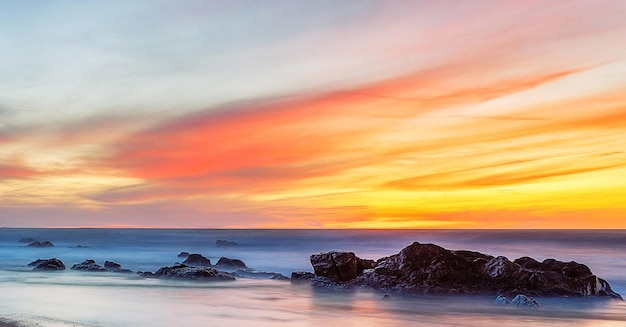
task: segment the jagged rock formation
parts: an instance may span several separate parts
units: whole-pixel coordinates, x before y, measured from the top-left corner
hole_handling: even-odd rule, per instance
[[[70,269],[75,270],[87,271],[94,272],[110,272],[127,273],[131,273],[132,271],[128,269],[123,269],[121,265],[117,263],[109,261],[105,261],[104,266],[98,265],[95,260],[91,259],[87,259],[81,263],[73,265]]]
[[[496,257],[472,251],[452,251],[433,244],[422,244],[415,242],[394,255],[380,259],[375,262],[358,258],[352,252],[331,252],[312,255],[310,259],[315,272],[315,279],[305,275],[295,276],[300,279],[309,278],[313,284],[338,288],[363,287],[391,291],[442,294],[524,294],[532,296],[604,296],[621,299],[620,295],[614,292],[606,281],[595,276],[587,266],[574,262],[563,262],[551,259],[540,262],[528,257],[522,257],[512,262],[505,257]]]

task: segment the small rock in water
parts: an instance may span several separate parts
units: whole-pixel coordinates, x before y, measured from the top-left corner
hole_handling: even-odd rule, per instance
[[[89,271],[107,271],[107,269],[97,264],[95,260],[91,259],[88,259],[78,264],[74,264],[70,269],[74,270]]]
[[[291,277],[291,281],[294,282],[302,282],[309,281],[315,279],[315,274],[314,274],[310,272],[304,272],[301,271],[297,272],[292,272]]]
[[[503,306],[507,306],[509,303],[508,299],[504,296],[500,294],[501,295],[498,295],[494,301],[495,306],[496,305]]]
[[[209,259],[205,257],[200,254],[190,254],[187,258],[183,263],[185,265],[199,267],[208,267],[212,266],[210,259]]]
[[[387,300],[391,298],[392,297],[388,294],[384,294],[382,298],[383,300]]]
[[[105,269],[111,272],[124,273],[132,273],[132,271],[131,270],[122,268],[121,264],[116,263],[111,261],[105,261],[104,266]]]
[[[38,259],[28,264],[28,266],[34,266],[33,271],[47,271],[62,270],[66,269],[64,263],[60,260],[56,258],[51,258],[53,259]]]
[[[185,258],[189,257],[190,253],[188,252],[182,251],[184,252],[180,252],[177,257],[181,258]]]
[[[216,265],[217,266],[227,267],[234,268],[247,268],[246,264],[241,260],[237,259],[232,259],[224,257],[221,257],[218,261]]]
[[[541,307],[539,303],[533,298],[522,294],[518,294],[508,305],[510,307],[515,307],[520,308],[533,309],[537,310]]]
[[[216,246],[219,247],[226,247],[235,246],[239,246],[239,244],[231,241],[218,239],[217,241],[216,239]]]
[[[29,247],[41,247],[39,248],[48,247],[54,247],[54,244],[50,241],[45,241],[39,242],[41,241],[36,241],[26,245]]]

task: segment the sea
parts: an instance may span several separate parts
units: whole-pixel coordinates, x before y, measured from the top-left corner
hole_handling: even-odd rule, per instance
[[[69,269],[74,264],[92,258],[102,265],[107,259],[134,271],[151,271],[183,261],[177,256],[182,251],[202,254],[215,263],[221,257],[241,259],[254,271],[279,273],[288,276],[295,271],[313,271],[308,258],[311,254],[333,250],[353,251],[361,258],[376,259],[394,254],[413,242],[432,243],[454,250],[471,250],[512,259],[527,255],[541,261],[548,258],[585,263],[598,276],[607,280],[616,292],[626,296],[626,230],[292,230],[198,229],[36,229],[2,228],[0,234],[0,319],[17,322],[23,326],[255,326],[338,326],[342,327],[395,326],[591,326],[595,327],[626,326],[626,302],[602,298],[537,298],[542,308],[535,310],[495,306],[493,296],[466,296],[411,294],[385,294],[379,291],[357,290],[342,291],[313,287],[308,284],[264,278],[238,278],[234,281],[205,282],[144,278],[134,273],[88,272]],[[38,258],[60,258],[69,268],[53,272],[36,272],[26,265]],[[18,241],[24,238],[52,241],[55,247],[33,249]],[[238,246],[216,246],[217,239],[235,242]]]

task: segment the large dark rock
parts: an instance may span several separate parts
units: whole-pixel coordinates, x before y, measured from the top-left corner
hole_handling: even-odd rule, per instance
[[[35,241],[27,245],[29,247],[37,247],[41,248],[46,247],[54,247],[54,244],[50,241]]]
[[[239,268],[237,269],[243,268],[247,268],[246,264],[241,260],[237,259],[232,259],[224,257],[221,257],[218,261],[216,265],[217,266],[227,268]]]
[[[29,263],[28,266],[33,266],[35,267],[31,270],[38,271],[49,271],[62,270],[66,269],[66,267],[64,263],[60,260],[56,258],[52,258],[50,259],[38,259],[34,261]]]
[[[210,281],[230,281],[235,279],[232,274],[220,271],[216,269],[208,267],[191,267],[184,264],[167,267],[162,267],[153,274],[145,275],[146,276],[157,278],[165,278],[189,280]]]
[[[310,261],[313,267],[315,274],[318,276],[324,277],[336,282],[343,282],[351,280],[358,276],[359,272],[358,260],[355,254],[351,252],[332,251],[326,253],[314,254],[310,256]]]
[[[208,267],[212,266],[210,259],[209,259],[205,257],[200,254],[190,254],[187,258],[183,263],[184,264],[189,266],[204,267]]]
[[[93,271],[91,272],[98,271],[103,272],[107,271],[107,269],[97,264],[95,260],[92,259],[88,259],[78,264],[74,264],[70,269],[74,270],[89,271]]]
[[[603,296],[621,299],[620,295],[614,292],[606,281],[595,276],[587,266],[574,262],[563,262],[552,259],[548,259],[540,263],[532,258],[522,257],[512,262],[504,256],[495,257],[473,251],[451,251],[433,244],[422,244],[415,242],[394,255],[379,259],[374,268],[370,261],[360,259],[350,252],[331,252],[312,255],[311,261],[316,277],[312,280],[314,284],[334,287],[340,289],[348,287],[366,287],[388,291],[446,294],[504,294],[508,295],[523,294],[530,296]]]

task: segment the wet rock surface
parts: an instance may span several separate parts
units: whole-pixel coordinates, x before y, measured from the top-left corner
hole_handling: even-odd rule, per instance
[[[239,259],[234,259],[223,257],[221,257],[218,261],[216,265],[216,266],[220,267],[229,268],[247,268],[246,264],[241,260]]]
[[[316,275],[311,280],[310,275],[294,273],[295,280],[309,279],[312,284],[340,289],[359,287],[389,291],[440,294],[461,294],[508,295],[525,294],[525,296],[594,296],[621,299],[620,295],[614,292],[606,281],[594,275],[587,266],[576,262],[564,262],[549,258],[540,262],[526,256],[512,261],[502,256],[495,257],[477,252],[469,251],[452,251],[433,244],[421,244],[416,242],[403,249],[397,254],[374,261],[359,259],[354,253],[336,251],[311,255],[310,260]]]
[[[209,259],[205,257],[200,254],[190,254],[187,258],[183,263],[184,265],[198,267],[208,267],[212,266],[210,259]]]
[[[154,273],[144,273],[143,277],[180,279],[187,280],[210,281],[231,281],[236,279],[232,274],[220,271],[216,269],[208,267],[193,267],[183,264],[166,267],[162,267]]]

